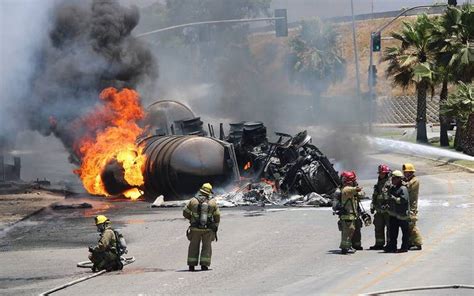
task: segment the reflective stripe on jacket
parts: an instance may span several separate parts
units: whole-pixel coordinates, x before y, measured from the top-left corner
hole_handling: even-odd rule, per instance
[[[341,195],[341,205],[343,206],[344,210],[344,214],[339,217],[343,220],[354,220],[358,218],[359,214],[358,215],[358,210],[359,192],[357,191],[357,187],[347,186],[346,186],[342,188]]]
[[[411,215],[416,217],[418,213],[418,205],[419,189],[419,185],[420,187],[419,181],[416,176],[413,176],[406,184],[408,191],[410,203],[410,213]]]
[[[190,221],[191,225],[195,225],[199,223],[199,209],[200,199],[207,198],[198,193],[195,197],[191,198],[183,210],[183,216]],[[220,212],[215,199],[211,198],[211,199],[207,201],[208,205],[208,224],[213,223],[218,225],[220,222]]]

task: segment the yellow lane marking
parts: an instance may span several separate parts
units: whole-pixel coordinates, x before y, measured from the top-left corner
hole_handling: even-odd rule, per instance
[[[378,283],[384,279],[400,270],[401,268],[406,267],[411,263],[413,263],[420,257],[430,252],[433,248],[450,235],[456,232],[461,228],[466,226],[466,224],[460,221],[470,221],[472,216],[472,210],[468,210],[456,223],[454,227],[450,227],[440,234],[434,239],[430,241],[429,247],[425,247],[423,251],[419,251],[408,258],[388,271],[384,272],[358,290],[354,295],[358,295],[370,287]],[[344,284],[339,286],[334,290],[333,290],[327,294],[347,294],[347,290],[343,291],[349,287],[354,287],[357,283],[361,283],[361,279],[366,278],[368,273],[364,271],[356,275],[350,279],[344,281]],[[387,265],[387,261],[370,268],[370,270],[381,270]],[[429,233],[427,237],[431,237],[431,233]],[[397,256],[396,253],[392,255]]]
[[[436,239],[432,241],[428,248],[425,247],[424,251],[419,253],[412,256],[395,267],[387,272],[384,272],[379,276],[358,290],[356,294],[362,293],[370,287],[378,283],[389,276],[394,274],[402,268],[407,266],[409,263],[413,263],[417,259],[423,255],[425,255],[430,252],[433,248],[437,246],[449,236],[455,233],[460,229],[466,226],[465,223],[457,223],[454,227],[449,228],[447,231],[443,232],[439,235],[438,235]],[[462,220],[463,221],[470,221],[468,220],[464,220],[470,218],[472,214],[471,211],[467,211]]]

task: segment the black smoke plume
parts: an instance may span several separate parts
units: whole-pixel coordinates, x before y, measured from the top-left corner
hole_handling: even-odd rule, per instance
[[[64,1],[53,10],[53,23],[48,38],[39,54],[39,61],[32,79],[32,90],[25,106],[30,127],[48,136],[52,131],[60,139],[74,157],[72,142],[86,132],[84,128],[72,123],[96,104],[101,90],[107,87],[124,88],[135,88],[147,83],[153,83],[157,77],[157,64],[148,48],[139,40],[131,36],[131,32],[139,22],[139,15],[137,7],[124,7],[114,0],[96,0],[94,1]]]

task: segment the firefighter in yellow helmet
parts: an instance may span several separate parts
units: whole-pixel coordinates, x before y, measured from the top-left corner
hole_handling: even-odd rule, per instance
[[[105,269],[108,271],[116,270],[120,270],[123,268],[123,264],[121,263],[120,258],[116,249],[117,243],[117,239],[114,231],[111,227],[111,223],[107,217],[103,215],[99,215],[95,217],[95,223],[97,227],[97,230],[100,234],[100,238],[97,245],[89,248],[90,253],[89,258],[93,264],[92,271],[99,271]]]
[[[201,264],[201,270],[207,270],[211,264],[212,249],[211,242],[217,239],[217,232],[220,221],[220,213],[215,200],[212,195],[213,193],[211,183],[204,183],[196,195],[188,202],[183,211],[183,216],[191,222],[187,232],[187,237],[190,242],[188,250],[188,256],[187,263],[190,271],[194,271],[196,265]],[[201,242],[203,247],[200,249]]]
[[[415,175],[415,168],[413,164],[409,163],[405,163],[402,167],[409,196],[410,205],[409,224],[409,234],[410,232],[409,240],[410,250],[422,250],[422,239],[420,231],[416,224],[418,220],[418,207],[419,185],[420,187],[419,181]]]

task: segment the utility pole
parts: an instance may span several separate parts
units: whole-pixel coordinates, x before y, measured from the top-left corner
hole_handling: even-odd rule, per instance
[[[357,101],[358,107],[357,111],[360,115],[362,112],[362,100],[360,86],[360,78],[359,67],[358,54],[356,38],[355,17],[354,15],[353,0],[351,0],[351,4],[352,26],[353,43],[354,55],[355,63],[356,79]],[[360,131],[361,132],[363,131],[363,127],[362,116],[358,116],[359,125]]]
[[[354,50],[354,54],[356,73],[356,85],[358,100],[359,107],[359,111],[361,111],[361,96],[360,85],[359,68],[358,53],[356,40],[356,36],[355,19],[353,5],[353,0],[351,0],[351,4],[352,24],[353,46]]]

